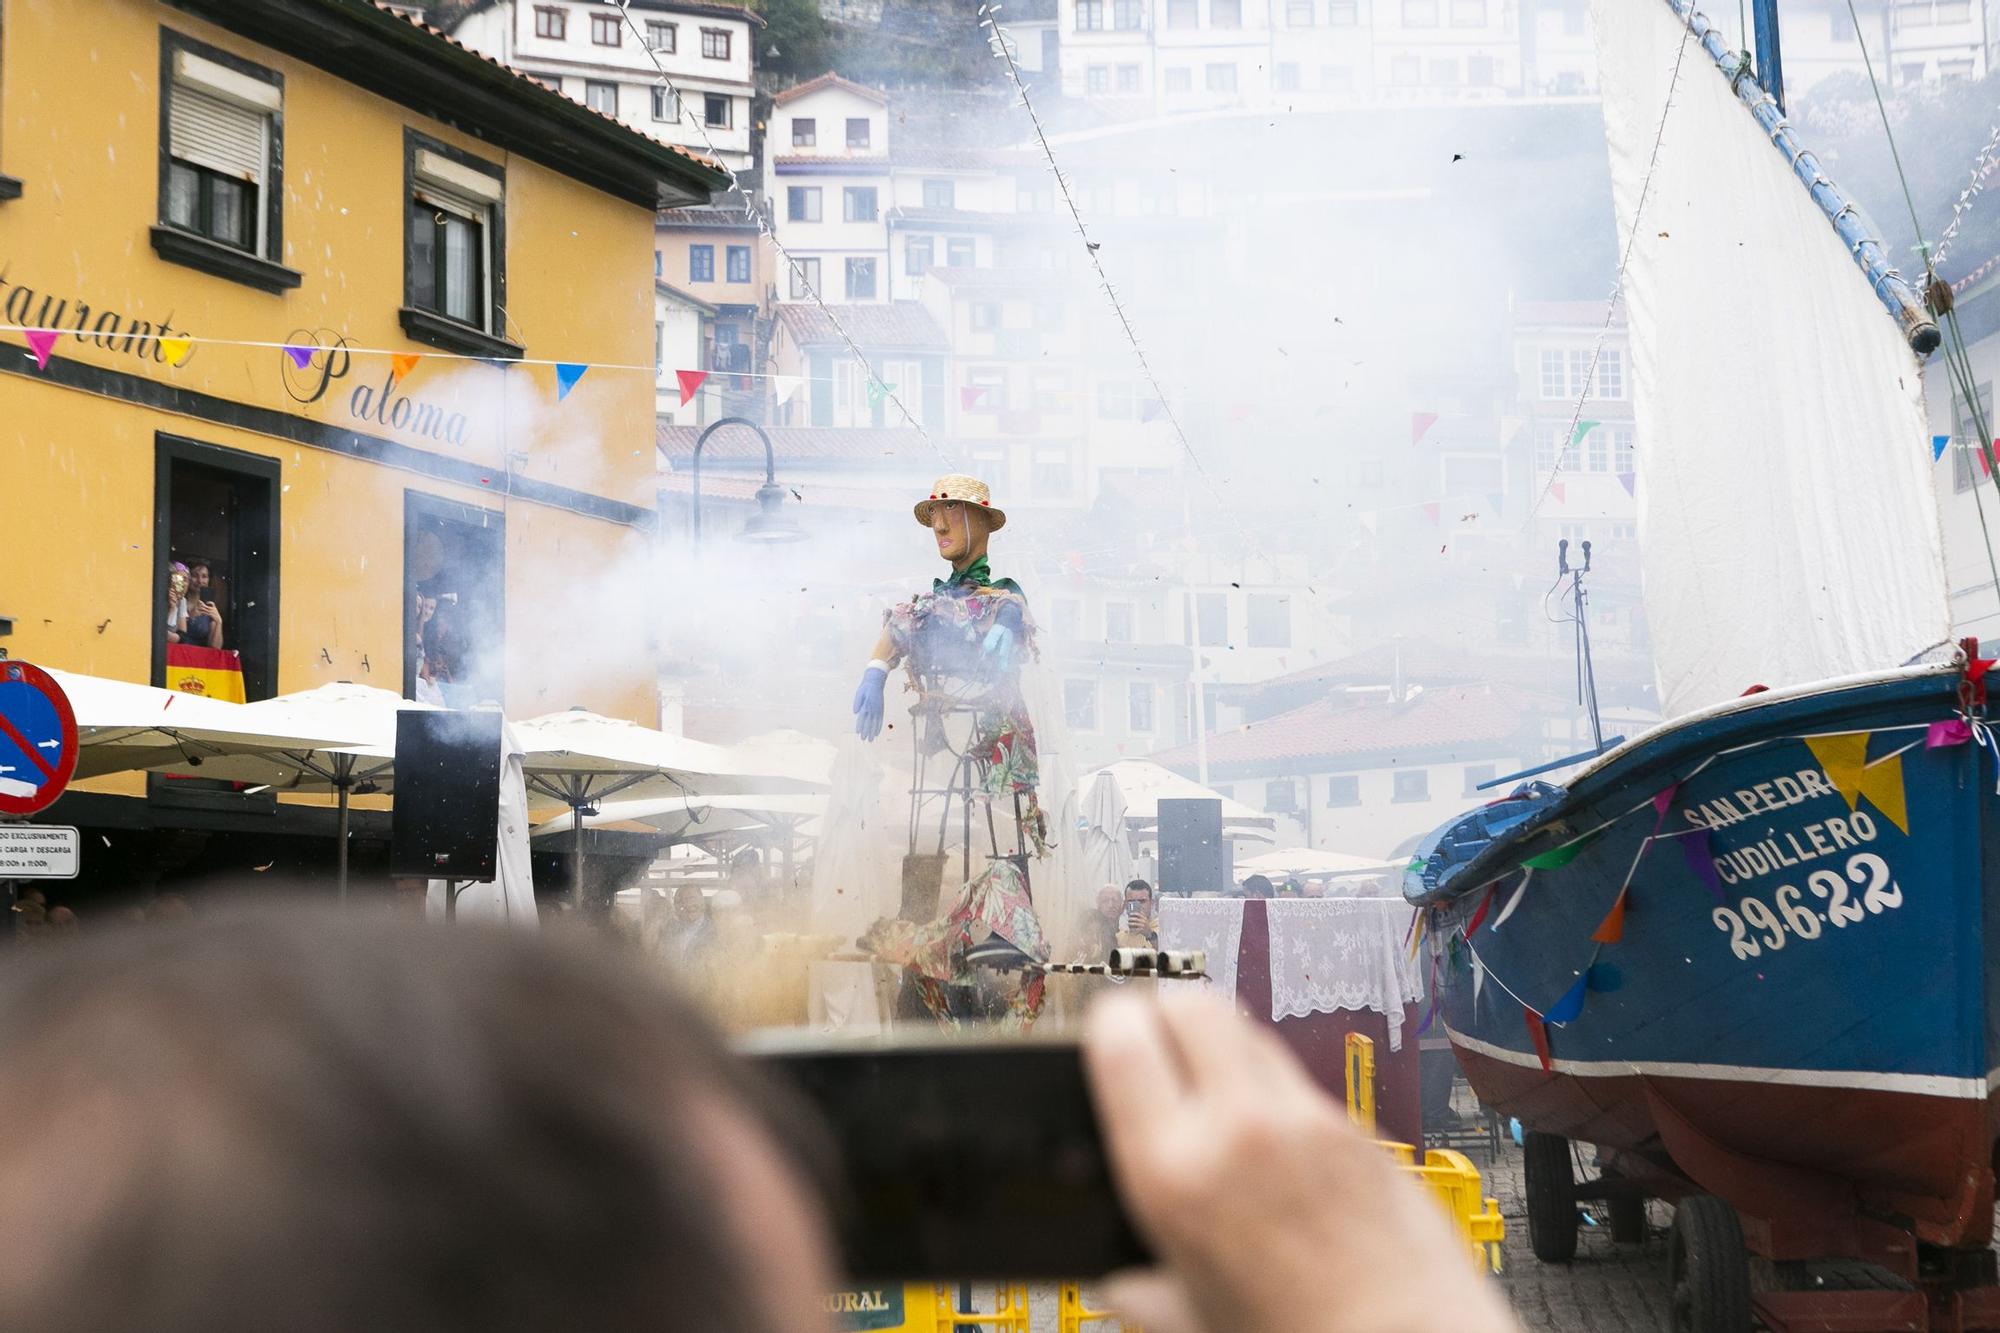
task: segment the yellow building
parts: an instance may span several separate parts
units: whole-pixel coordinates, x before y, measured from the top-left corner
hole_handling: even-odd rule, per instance
[[[368,0],[0,0],[0,508],[0,524],[17,553],[0,585],[10,657],[98,675],[167,685],[169,565],[205,561],[224,647],[238,652],[251,699],[343,679],[413,693],[416,608],[426,596],[455,624],[454,703],[496,699],[516,718],[575,705],[648,723],[656,718],[645,555],[653,516],[653,243],[656,211],[705,200],[725,179],[704,160],[655,142]],[[562,394],[556,362],[591,367]]]

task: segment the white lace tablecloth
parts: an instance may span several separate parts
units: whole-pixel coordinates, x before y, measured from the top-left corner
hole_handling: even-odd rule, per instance
[[[1273,1020],[1364,1008],[1385,1014],[1391,1051],[1401,1050],[1404,1005],[1422,1001],[1424,993],[1420,959],[1412,958],[1404,942],[1414,910],[1400,899],[1273,899],[1266,903],[1269,930]]]
[[[1235,997],[1237,967],[1243,924],[1243,901],[1228,899],[1199,899],[1164,895],[1159,902],[1159,937],[1161,949],[1206,951],[1208,985],[1225,996]]]

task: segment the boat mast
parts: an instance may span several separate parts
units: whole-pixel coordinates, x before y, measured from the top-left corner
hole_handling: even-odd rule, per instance
[[[1756,79],[1758,84],[1773,100],[1781,115],[1787,113],[1783,86],[1781,44],[1776,0],[1751,0],[1755,31],[1754,42]]]

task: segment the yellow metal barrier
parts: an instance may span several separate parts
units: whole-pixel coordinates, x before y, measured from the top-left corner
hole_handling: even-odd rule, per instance
[[[1058,1290],[1058,1333],[1085,1333],[1083,1325],[1099,1321],[1118,1321],[1121,1333],[1141,1333],[1137,1326],[1125,1321],[1114,1312],[1087,1309],[1083,1303],[1080,1285],[1072,1282],[1062,1284]]]
[[[956,1310],[951,1288],[940,1284],[932,1288],[934,1326],[938,1333],[953,1333],[957,1328],[989,1327],[1000,1333],[1031,1333],[1027,1286],[1020,1284],[998,1284],[995,1289],[994,1310],[982,1312],[963,1312]]]
[[[1345,1078],[1347,1102],[1350,1119],[1364,1131],[1372,1135],[1376,1128],[1376,1073],[1372,1039],[1358,1033],[1348,1033],[1345,1042]]]
[[[1400,1169],[1415,1174],[1445,1206],[1455,1226],[1471,1246],[1476,1258],[1495,1273],[1501,1272],[1504,1223],[1495,1199],[1483,1196],[1480,1174],[1463,1154],[1445,1148],[1420,1153],[1411,1145],[1378,1140],[1378,1145],[1391,1154]],[[1376,1079],[1372,1039],[1350,1032],[1345,1046],[1348,1113],[1355,1123],[1372,1135],[1376,1127]]]

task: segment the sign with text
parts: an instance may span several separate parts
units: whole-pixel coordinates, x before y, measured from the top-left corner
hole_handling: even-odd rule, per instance
[[[80,836],[76,827],[0,823],[0,879],[68,879],[77,877],[80,861]]]

